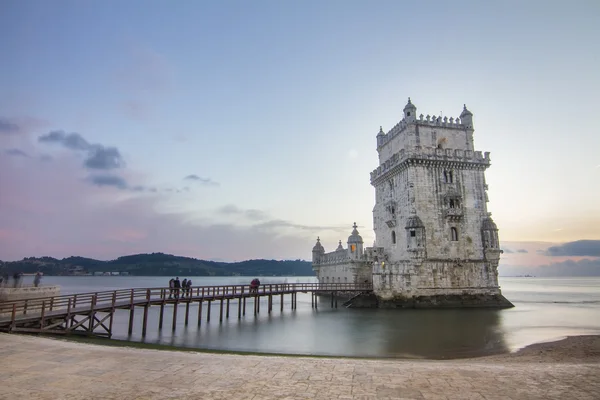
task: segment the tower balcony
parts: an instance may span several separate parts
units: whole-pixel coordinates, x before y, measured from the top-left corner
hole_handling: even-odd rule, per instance
[[[450,208],[444,209],[443,213],[445,218],[454,219],[460,219],[462,218],[464,213],[462,207],[458,207],[460,208]]]

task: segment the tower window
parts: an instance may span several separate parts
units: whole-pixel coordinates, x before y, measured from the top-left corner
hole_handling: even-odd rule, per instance
[[[455,227],[451,227],[451,240],[454,241],[458,241],[458,232],[456,228]]]
[[[392,240],[392,244],[396,244],[396,235],[395,231],[392,231],[391,236]]]
[[[416,237],[416,231],[414,230],[410,230],[410,236],[412,237]]]
[[[407,112],[407,116],[410,116],[412,114],[409,112]]]
[[[443,172],[444,182],[447,183],[453,183],[453,172],[450,170],[444,170]]]

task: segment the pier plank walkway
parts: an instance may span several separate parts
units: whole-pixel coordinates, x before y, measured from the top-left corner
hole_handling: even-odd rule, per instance
[[[165,305],[173,305],[172,316],[172,330],[176,329],[178,306],[185,305],[185,325],[189,322],[190,305],[198,303],[198,325],[201,325],[203,304],[206,304],[206,322],[210,321],[212,302],[219,301],[219,322],[230,316],[230,301],[238,301],[238,320],[246,314],[246,302],[251,299],[254,316],[260,312],[261,298],[267,298],[267,312],[272,313],[274,301],[278,296],[281,312],[284,306],[284,296],[289,295],[291,309],[297,308],[297,293],[311,293],[311,307],[318,307],[317,295],[331,295],[331,307],[337,307],[337,295],[341,293],[345,294],[371,292],[371,284],[324,283],[263,284],[256,288],[252,288],[248,285],[204,286],[193,287],[188,290],[164,288],[135,288],[13,301],[0,303],[0,332],[32,332],[56,334],[78,334],[110,337],[112,333],[113,318],[116,310],[129,310],[129,334],[133,331],[134,316],[136,308],[143,308],[142,336],[146,336],[148,309],[152,306],[160,306],[159,330],[163,327]]]

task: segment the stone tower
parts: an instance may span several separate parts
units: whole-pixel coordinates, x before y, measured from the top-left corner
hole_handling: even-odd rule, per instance
[[[497,269],[501,252],[498,240],[498,230],[487,209],[487,188],[484,172],[490,165],[489,152],[475,151],[473,140],[473,115],[465,106],[459,118],[417,115],[417,108],[409,99],[403,111],[403,119],[386,134],[381,128],[376,137],[380,166],[371,173],[371,183],[375,189],[375,205],[373,211],[373,222],[376,239],[374,248],[368,254],[377,254],[372,261],[372,276],[374,291],[381,306],[404,307],[441,307],[450,306],[471,307],[475,306],[510,307],[511,303],[502,296],[498,284]]]

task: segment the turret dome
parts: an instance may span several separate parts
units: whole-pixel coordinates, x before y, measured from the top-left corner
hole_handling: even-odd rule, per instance
[[[362,238],[359,234],[357,230],[357,226],[354,222],[352,234],[348,237],[348,243],[363,243],[363,239]]]
[[[410,98],[409,96],[406,106],[404,107],[404,111],[412,110],[412,109],[416,110],[416,106],[412,103]]]
[[[463,110],[461,114],[460,113],[460,118],[462,119],[466,116],[473,116],[473,114],[466,108],[466,104],[464,104]]]
[[[498,230],[497,226],[491,217],[486,217],[482,222],[482,230]]]
[[[407,229],[416,228],[420,228],[424,227],[424,225],[422,221],[418,216],[414,215],[410,217],[407,220],[405,228]]]
[[[324,248],[321,244],[320,242],[320,238],[318,237],[315,245],[312,250],[314,252],[320,252],[324,253]]]

